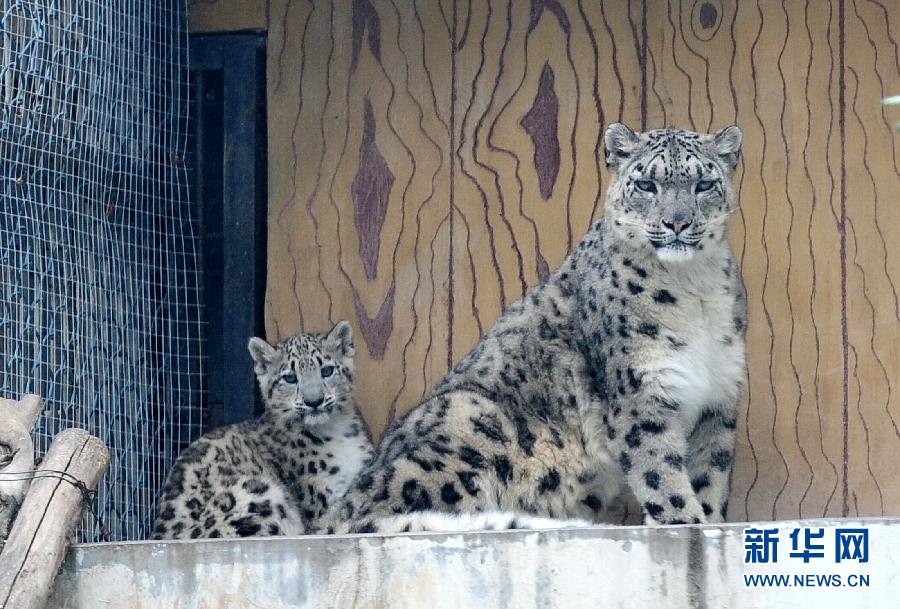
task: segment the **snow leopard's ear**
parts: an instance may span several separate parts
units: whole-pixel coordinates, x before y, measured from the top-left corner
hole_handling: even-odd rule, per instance
[[[341,357],[348,358],[352,358],[355,354],[355,348],[353,342],[353,333],[351,325],[348,321],[344,320],[336,324],[323,339],[323,343],[326,348]]]
[[[621,165],[635,153],[638,151],[641,143],[640,137],[631,129],[627,126],[621,123],[613,123],[607,127],[604,135],[606,167],[611,171],[617,171]]]
[[[280,360],[280,354],[278,350],[263,339],[256,337],[251,337],[248,344],[248,349],[255,364],[255,370],[257,374],[263,374],[270,368]]]
[[[742,139],[742,132],[735,124],[734,125],[721,129],[714,134],[714,145],[715,151],[729,171],[735,171],[740,154]]]

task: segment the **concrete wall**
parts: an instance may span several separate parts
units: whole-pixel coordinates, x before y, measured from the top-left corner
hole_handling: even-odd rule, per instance
[[[662,528],[625,527],[529,532],[518,531],[445,535],[315,537],[156,543],[142,542],[77,546],[69,555],[50,605],[51,609],[248,608],[384,608],[397,609],[540,608],[617,607],[663,609],[673,607],[736,608],[813,607],[817,608],[900,607],[899,522],[879,519],[863,521],[816,521],[768,523],[759,526],[780,528],[778,565],[744,565],[743,525]],[[869,576],[869,587],[747,588],[744,573],[841,574],[845,583],[850,574]],[[835,564],[832,541],[835,526],[869,528],[869,561]],[[803,526],[824,527],[825,556],[805,565],[800,558],[788,558],[790,529]]]

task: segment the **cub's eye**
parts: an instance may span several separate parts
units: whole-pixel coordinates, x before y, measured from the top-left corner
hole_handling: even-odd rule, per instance
[[[292,384],[296,384],[298,380],[296,374],[292,373],[288,373],[281,376],[282,380],[287,383]]]
[[[698,181],[695,187],[695,193],[700,193],[708,191],[712,189],[715,185],[715,181],[709,180],[702,180]]]
[[[321,368],[321,374],[323,378],[327,378],[332,376],[335,371],[335,367],[328,365],[330,366],[325,366]]]
[[[638,190],[649,193],[656,193],[657,189],[656,185],[653,181],[645,180],[638,180],[634,182],[634,183]]]

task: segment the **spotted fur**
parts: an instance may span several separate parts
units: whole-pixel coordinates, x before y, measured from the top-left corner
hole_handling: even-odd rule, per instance
[[[617,520],[626,499],[636,498],[648,523],[671,524],[721,521],[726,515],[737,405],[745,370],[746,305],[742,281],[726,236],[725,221],[737,206],[732,180],[742,138],[737,126],[709,135],[670,129],[637,133],[618,123],[606,130],[607,162],[613,176],[607,195],[604,214],[551,277],[507,309],[476,346],[418,406],[387,430],[371,464],[364,468],[327,521],[330,531],[377,530],[385,518],[420,512],[470,513],[499,510],[553,518],[579,518],[594,522]]]
[[[335,499],[346,491],[352,478],[372,455],[372,443],[351,394],[354,376],[352,330],[348,322],[339,322],[327,335],[299,334],[273,346],[258,338],[251,339],[249,345],[266,411],[255,419],[216,430],[198,439],[182,453],[174,465],[160,499],[152,538],[203,538],[301,534],[314,527]]]

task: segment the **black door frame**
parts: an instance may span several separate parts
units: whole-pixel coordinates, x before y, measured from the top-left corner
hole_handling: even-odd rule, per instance
[[[247,345],[250,336],[264,336],[264,307],[266,272],[266,226],[267,202],[265,34],[255,33],[194,35],[190,36],[190,62],[193,96],[190,156],[188,166],[192,171],[191,185],[199,214],[202,246],[203,279],[206,322],[204,338],[207,357],[207,418],[204,422],[204,430],[250,418],[262,410]]]

